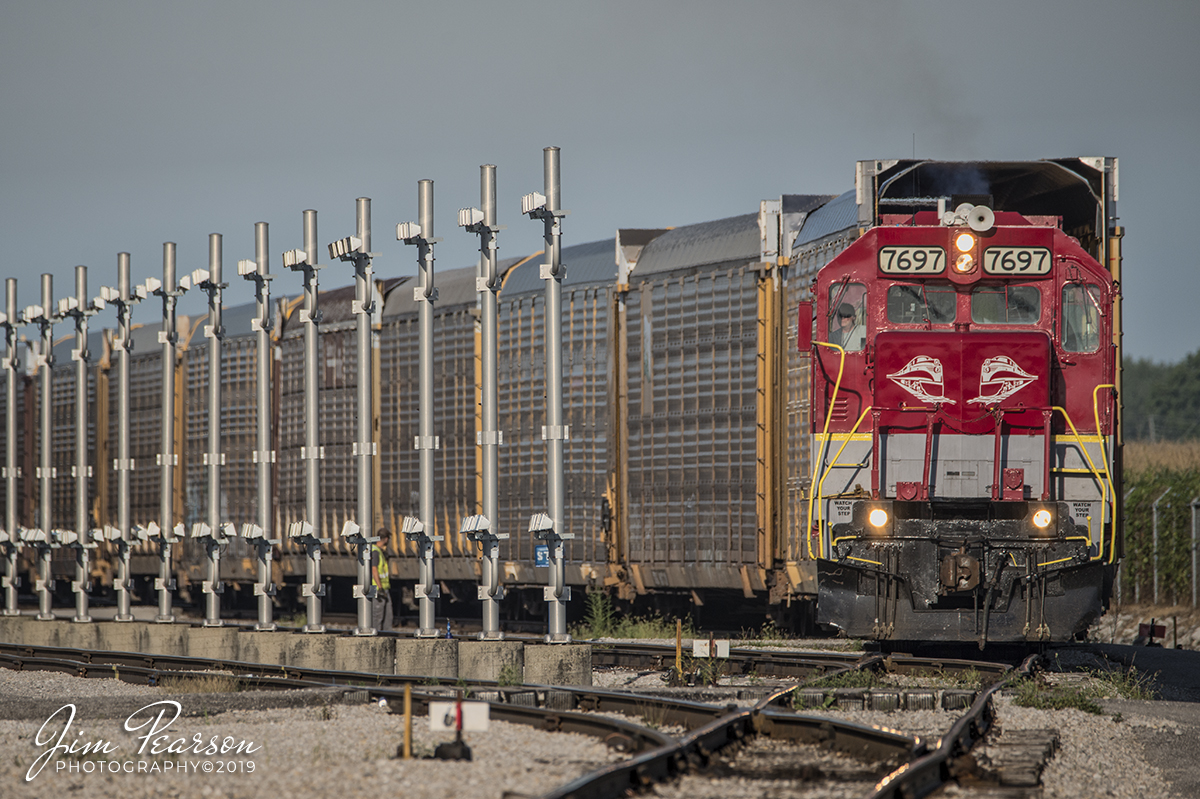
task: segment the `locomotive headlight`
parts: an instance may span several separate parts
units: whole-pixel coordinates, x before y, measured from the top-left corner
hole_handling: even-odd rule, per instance
[[[1043,509],[1038,509],[1033,515],[1032,521],[1037,528],[1044,529],[1048,527],[1052,521],[1052,516],[1049,510]]]
[[[964,253],[958,257],[955,263],[955,270],[960,273],[969,273],[974,267],[974,261],[972,255]]]
[[[868,515],[868,520],[871,525],[877,528],[880,528],[886,525],[888,521],[888,515],[887,511],[881,508],[873,508]]]
[[[975,238],[970,234],[964,232],[957,236],[955,243],[958,250],[963,253],[968,252],[974,248],[975,244]]]

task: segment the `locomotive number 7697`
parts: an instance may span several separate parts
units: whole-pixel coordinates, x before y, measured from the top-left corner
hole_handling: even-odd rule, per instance
[[[939,274],[945,269],[945,251],[939,247],[899,246],[888,246],[880,249],[878,253],[878,264],[880,272],[887,274]]]
[[[1041,247],[992,247],[985,250],[983,256],[983,271],[988,274],[1001,275],[1046,275],[1051,271],[1052,259],[1049,249]]]

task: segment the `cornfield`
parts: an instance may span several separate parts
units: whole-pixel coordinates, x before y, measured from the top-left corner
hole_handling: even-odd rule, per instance
[[[1121,598],[1123,602],[1166,604],[1178,604],[1191,602],[1193,579],[1193,504],[1200,502],[1200,440],[1187,442],[1129,443],[1125,446],[1126,479],[1124,501],[1125,523],[1125,553],[1121,573]],[[1155,555],[1155,525],[1157,505],[1157,559]]]

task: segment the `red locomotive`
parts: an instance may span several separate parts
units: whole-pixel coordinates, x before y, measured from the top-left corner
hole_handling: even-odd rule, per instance
[[[1003,642],[1065,640],[1080,636],[1107,606],[1121,552],[1119,421],[1119,228],[1115,224],[1115,158],[1023,163],[862,162],[859,168],[860,237],[818,271],[812,300],[800,306],[801,350],[812,350],[813,463],[806,556],[817,560],[818,621],[857,636],[899,640]],[[938,188],[968,185],[971,197]]]

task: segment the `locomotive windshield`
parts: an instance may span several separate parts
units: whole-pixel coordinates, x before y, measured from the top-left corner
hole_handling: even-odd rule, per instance
[[[859,283],[842,282],[830,287],[829,300],[829,313],[828,342],[841,346],[847,352],[857,352],[865,349],[866,285]]]
[[[956,310],[956,293],[950,284],[916,283],[918,284],[899,284],[889,287],[887,298],[887,317],[890,322],[902,324],[949,324],[955,320]]]
[[[1062,305],[1062,348],[1068,352],[1094,352],[1098,348],[1100,339],[1100,290],[1097,285],[1072,283],[1063,286]]]
[[[998,286],[980,286],[973,290],[971,297],[971,317],[974,324],[1006,324],[1027,325],[1036,324],[1040,318],[1040,291],[1036,286],[1003,284]]]

